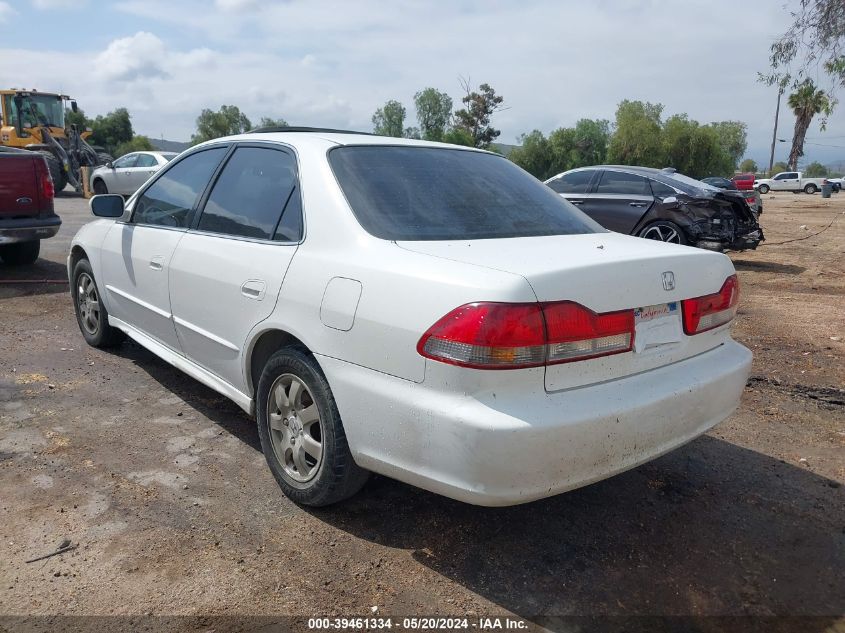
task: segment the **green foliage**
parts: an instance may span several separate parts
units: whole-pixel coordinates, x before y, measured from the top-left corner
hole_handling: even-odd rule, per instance
[[[758,169],[758,165],[753,159],[747,158],[742,161],[739,166],[739,170],[744,173],[757,173]]]
[[[552,160],[549,142],[540,130],[535,130],[528,134],[523,134],[520,138],[520,145],[512,150],[508,158],[520,167],[541,180],[545,180],[554,174],[551,165]]]
[[[768,174],[770,178],[778,173],[786,171],[790,171],[789,165],[782,161],[780,161],[773,164],[771,172]]]
[[[135,135],[132,139],[117,146],[112,154],[115,159],[126,154],[137,151],[151,151],[155,149],[148,137],[140,135]]]
[[[662,104],[652,104],[647,102],[623,100],[617,107],[615,131],[608,147],[608,162],[615,164],[637,165],[657,167],[662,166],[663,156],[660,137],[661,127]]]
[[[830,176],[830,172],[827,167],[818,162],[812,162],[803,169],[803,176],[810,178],[824,178]]]
[[[383,107],[378,109],[374,114],[372,118],[373,128],[374,133],[378,135],[394,137],[403,137],[405,132],[404,123],[406,112],[405,107],[399,102],[395,100],[388,100]]]
[[[412,137],[435,141],[442,141],[447,129],[451,117],[453,102],[449,95],[434,88],[428,87],[415,94],[414,101],[419,124],[418,137]]]
[[[191,138],[192,145],[213,139],[231,135],[243,133],[253,128],[249,119],[241,112],[237,106],[224,105],[216,112],[204,108],[196,120],[197,131]]]
[[[740,159],[747,149],[747,124],[737,121],[723,121],[709,124],[716,132],[722,149],[729,159],[731,166],[731,170],[736,166]]]
[[[456,128],[454,127],[447,130],[442,139],[443,142],[457,145],[472,147],[474,146],[474,140],[471,134],[466,130],[462,128]]]
[[[580,119],[574,128],[559,128],[553,131],[547,139],[538,129],[520,138],[521,146],[514,148],[508,156],[515,163],[541,180],[545,180],[559,173],[573,168],[605,163],[607,147],[609,140],[609,121],[603,120]]]
[[[718,129],[711,125],[702,126],[696,121],[689,119],[686,114],[672,116],[665,122],[661,131],[661,138],[664,155],[663,164],[653,164],[652,167],[668,166],[673,167],[682,173],[698,179],[715,175],[731,176],[736,163],[724,148],[725,144],[720,136]]]
[[[472,138],[474,147],[486,148],[500,135],[500,131],[490,125],[492,115],[503,108],[504,98],[496,93],[490,85],[485,83],[480,85],[478,91],[471,91],[468,83],[464,82],[464,87],[467,95],[462,99],[465,107],[455,112],[454,127],[466,130]]]
[[[792,145],[788,161],[793,167],[797,165],[798,158],[804,155],[803,147],[807,131],[815,115],[820,113],[824,115],[821,124],[821,129],[824,130],[826,126],[826,117],[832,112],[833,102],[826,92],[817,88],[812,80],[807,77],[789,97],[787,103],[796,116]]]
[[[275,119],[268,117],[262,117],[259,122],[258,127],[287,127],[289,124],[285,119],[281,118]]]
[[[69,128],[73,125],[77,125],[77,127],[80,132],[84,131],[92,125],[92,121],[87,118],[83,110],[79,109],[75,113],[71,108],[66,108],[65,113],[65,123],[67,128]]]
[[[113,154],[119,145],[131,141],[134,135],[129,113],[126,108],[119,108],[105,115],[99,115],[90,123],[93,133],[88,140],[89,144],[103,146],[108,152]]]
[[[574,130],[574,146],[571,152],[571,164],[570,168],[606,163],[608,147],[610,140],[610,122],[606,120],[580,119],[576,124]]]

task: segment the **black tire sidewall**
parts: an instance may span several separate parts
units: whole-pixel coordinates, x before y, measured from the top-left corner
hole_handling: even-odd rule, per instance
[[[351,457],[339,413],[328,383],[313,356],[298,348],[286,348],[276,353],[269,359],[262,372],[256,393],[256,415],[258,431],[262,449],[271,472],[287,497],[298,504],[310,506],[321,506],[333,503],[354,494],[363,484],[359,469]],[[283,374],[292,374],[299,378],[309,390],[320,415],[321,429],[322,458],[317,474],[307,482],[297,482],[286,474],[275,453],[270,437],[268,406],[269,391],[276,379]],[[360,484],[350,485],[350,477],[361,480]]]
[[[758,188],[759,193],[763,194],[763,195],[767,194],[770,190],[769,186],[763,185]]]
[[[0,245],[0,258],[7,266],[20,266],[32,264],[37,260],[40,254],[40,240],[33,240],[31,241]]]
[[[816,193],[817,192],[817,188],[813,183],[809,184],[804,188],[804,192],[811,195]]]
[[[93,186],[94,194],[98,195],[108,194],[108,189],[104,181],[98,178],[94,181]],[[98,185],[103,190],[98,192]]]

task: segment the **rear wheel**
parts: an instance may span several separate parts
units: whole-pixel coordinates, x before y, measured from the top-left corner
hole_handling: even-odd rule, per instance
[[[51,153],[47,151],[39,151],[38,153],[44,156],[54,185],[55,192],[60,193],[65,187],[67,183],[67,180],[62,163]]]
[[[8,244],[0,246],[0,258],[7,264],[12,266],[25,265],[33,263],[37,260],[40,252],[40,239],[31,241]]]
[[[89,345],[100,348],[113,346],[122,342],[126,336],[123,332],[109,325],[108,320],[108,313],[99,293],[90,264],[87,259],[81,259],[75,265],[72,278],[71,291],[77,320],[81,333]]]
[[[96,195],[108,194],[108,189],[104,181],[98,178],[94,181],[93,186],[93,190]]]
[[[672,222],[668,221],[658,221],[649,224],[638,233],[639,237],[670,243],[685,245],[688,243],[680,227]]]
[[[804,192],[807,194],[814,194],[818,191],[818,187],[813,183],[808,183],[804,188]]]
[[[762,194],[767,194],[770,190],[769,186],[764,184],[758,187],[758,191]]]
[[[296,503],[309,506],[323,506],[338,502],[357,493],[368,479],[368,472],[357,466],[351,456],[338,410],[325,376],[313,357],[301,348],[287,348],[277,352],[267,362],[260,378],[257,391],[257,423],[262,448],[271,471],[285,494]]]

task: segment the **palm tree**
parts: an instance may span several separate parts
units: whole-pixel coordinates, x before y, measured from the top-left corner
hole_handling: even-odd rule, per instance
[[[811,79],[807,77],[788,98],[788,105],[793,111],[796,117],[792,146],[788,161],[791,169],[796,169],[798,158],[804,154],[803,149],[806,133],[815,115],[821,113],[830,114],[832,107],[832,103],[825,91],[817,88]]]

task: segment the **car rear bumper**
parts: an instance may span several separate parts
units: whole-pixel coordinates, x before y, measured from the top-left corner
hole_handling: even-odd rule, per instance
[[[730,415],[738,405],[751,365],[751,351],[731,340],[708,352],[658,369],[599,384],[551,393],[545,392],[541,378],[535,390],[522,388],[506,394],[499,390],[477,396],[449,392],[413,383],[323,356],[318,357],[335,395],[353,456],[362,467],[468,503],[493,506],[523,503],[581,487],[637,466],[694,439]]]
[[[53,237],[58,232],[61,225],[61,218],[56,214],[44,217],[0,219],[0,244],[5,244],[38,240]]]

